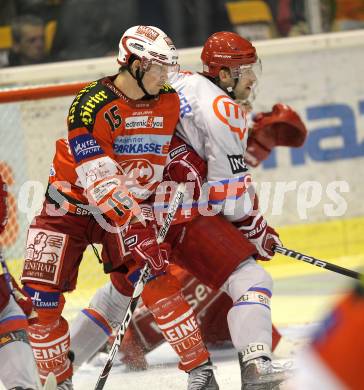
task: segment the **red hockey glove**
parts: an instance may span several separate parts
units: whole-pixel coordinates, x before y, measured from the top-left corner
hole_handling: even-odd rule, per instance
[[[278,103],[274,105],[272,111],[267,113],[260,113],[255,116],[254,120],[254,124],[249,135],[247,143],[247,150],[245,160],[249,165],[254,167],[259,165],[261,161],[267,159],[273,148],[277,146],[298,147],[302,146],[305,141],[307,134],[307,130],[299,115],[293,109],[286,105]]]
[[[195,183],[194,188],[193,199],[197,200],[200,195],[203,182],[207,174],[207,166],[205,161],[188,145],[181,139],[178,136],[174,135],[171,141],[168,163],[165,167],[164,172],[164,180],[170,181],[174,181],[178,183],[191,181]]]
[[[151,267],[152,273],[156,274],[164,271],[168,265],[168,260],[170,255],[171,249],[168,243],[157,244],[156,227],[156,223],[154,219],[153,221],[147,221],[145,227],[140,223],[130,224],[127,228],[124,234],[124,242],[128,247],[136,263],[139,263],[142,268],[147,263]]]
[[[5,182],[2,179],[1,174],[0,176],[0,235],[4,230],[7,222],[8,216],[7,195],[7,186]]]
[[[114,177],[109,177],[95,183],[86,189],[87,197],[91,205],[96,205],[102,212],[106,216],[113,221],[119,226],[126,224],[130,220],[133,215],[137,215],[140,213],[140,209],[137,203],[129,193],[125,185],[123,184],[121,176],[112,176]]]
[[[275,253],[273,249],[275,245],[282,245],[277,232],[267,224],[267,222],[263,216],[258,212],[256,216],[251,216],[244,220],[239,222],[234,223],[247,239],[256,247],[258,254],[257,259],[265,261],[269,261],[273,257]]]

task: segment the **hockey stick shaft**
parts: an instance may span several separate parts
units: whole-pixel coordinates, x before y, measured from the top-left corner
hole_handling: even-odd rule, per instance
[[[283,255],[294,258],[294,259],[303,261],[315,266],[322,268],[356,279],[360,279],[364,277],[364,275],[352,270],[348,269],[342,267],[328,262],[311,256],[305,255],[299,252],[283,247],[279,246],[275,246],[274,251]]]
[[[2,269],[8,289],[11,295],[14,295],[14,288],[9,270],[7,266],[7,264],[3,255],[2,247],[0,245],[0,261],[2,268]],[[1,221],[2,223],[3,228],[5,228],[7,224],[8,220],[8,211],[7,194],[8,196],[7,188],[7,184],[5,183],[0,174],[0,182],[3,188],[1,189],[2,203],[0,206],[5,207],[5,218]]]
[[[126,331],[131,320],[133,313],[135,310],[140,296],[147,281],[150,274],[150,267],[146,264],[142,270],[139,278],[134,288],[134,291],[129,303],[124,317],[121,323],[105,364],[96,384],[95,390],[102,390],[105,384],[113,364],[113,360],[116,354],[119,349]],[[176,212],[183,199],[183,195],[185,191],[185,183],[180,183],[177,187],[176,191],[168,209],[167,215],[163,222],[163,224],[158,233],[157,242],[161,243],[164,241]]]
[[[3,256],[2,249],[0,246],[0,261],[5,278],[9,291],[13,296],[14,294],[14,287],[11,278],[10,273],[8,268],[4,257]]]

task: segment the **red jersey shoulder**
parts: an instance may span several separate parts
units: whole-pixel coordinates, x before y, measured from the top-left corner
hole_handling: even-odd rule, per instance
[[[168,84],[164,84],[161,90],[160,91],[160,97],[161,103],[163,107],[167,108],[168,113],[173,114],[178,113],[179,116],[180,104],[180,102],[178,94],[173,87]]]
[[[82,127],[86,127],[90,133],[92,132],[97,114],[103,107],[119,97],[114,92],[106,87],[102,81],[105,79],[100,79],[89,84],[79,91],[72,103],[69,110],[67,121],[69,130],[71,130]]]
[[[165,83],[160,90],[160,94],[171,94],[175,93],[176,95],[176,93],[175,89],[170,85],[171,84]]]

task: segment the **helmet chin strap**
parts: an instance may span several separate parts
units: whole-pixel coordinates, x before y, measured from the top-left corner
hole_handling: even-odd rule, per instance
[[[206,77],[216,85],[223,90],[234,100],[236,99],[235,93],[234,90],[236,87],[239,80],[238,78],[236,79],[234,79],[234,86],[232,87],[223,87],[221,86],[219,77],[211,78],[213,77],[205,76]]]
[[[224,90],[234,101],[236,98],[234,90],[238,84],[239,78],[234,78],[234,83],[233,87],[225,87],[221,86],[220,79],[218,76],[214,78],[210,77],[208,77],[212,82],[220,88]]]
[[[130,66],[128,66],[128,70],[132,77],[136,80],[138,85],[142,90],[144,92],[146,100],[147,99],[151,99],[156,97],[156,95],[153,95],[149,94],[144,85],[142,81],[143,78],[145,73],[144,71],[140,71],[140,68],[137,68],[136,73],[136,75],[134,76],[131,70]]]
[[[227,87],[226,90],[227,94],[234,100],[236,99],[236,96],[234,90],[236,87],[239,80],[237,77],[235,80],[234,78],[234,86],[232,87]]]
[[[136,78],[138,85],[142,90],[145,94],[145,96],[148,100],[149,99],[155,98],[156,95],[152,95],[148,93],[144,86],[143,82],[142,81],[143,78],[145,73],[144,71],[140,71],[140,69],[139,67],[136,71]]]

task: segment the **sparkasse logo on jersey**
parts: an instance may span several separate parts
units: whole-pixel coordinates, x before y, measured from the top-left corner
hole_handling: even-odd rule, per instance
[[[113,147],[114,153],[118,155],[125,154],[125,155],[142,154],[146,154],[165,155],[168,153],[170,144],[170,136],[151,134],[138,134],[140,135],[124,136],[119,136],[114,140]]]
[[[125,129],[146,128],[159,128],[159,129],[163,128],[164,119],[163,117],[147,116],[134,116],[130,117],[125,118]]]

